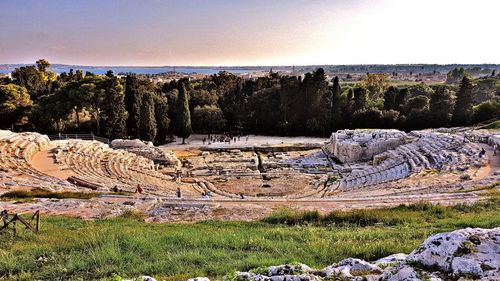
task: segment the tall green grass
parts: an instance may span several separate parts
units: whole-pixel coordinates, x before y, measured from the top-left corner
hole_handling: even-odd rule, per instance
[[[481,227],[488,228],[500,226],[500,197],[498,191],[492,191],[490,200],[472,205],[461,205],[452,207],[436,206],[424,203],[385,209],[333,212],[324,216],[314,212],[297,212],[282,209],[263,221],[253,222],[228,222],[210,221],[191,224],[147,224],[142,222],[141,214],[129,213],[117,218],[94,221],[85,221],[71,218],[43,216],[41,233],[37,234],[21,231],[16,238],[9,231],[0,235],[0,279],[9,280],[109,280],[116,275],[131,278],[144,274],[152,275],[161,280],[185,280],[190,277],[203,276],[218,278],[229,272],[291,262],[301,262],[320,268],[347,257],[356,257],[368,260],[374,260],[393,253],[402,252],[409,253],[431,234],[466,227]]]

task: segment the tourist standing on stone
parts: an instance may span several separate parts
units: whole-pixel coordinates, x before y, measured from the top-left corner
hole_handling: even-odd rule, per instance
[[[178,187],[176,192],[177,198],[181,198],[182,196],[180,188]]]
[[[142,194],[143,190],[141,186],[139,185],[141,184],[137,184],[136,188],[135,193],[140,194]]]

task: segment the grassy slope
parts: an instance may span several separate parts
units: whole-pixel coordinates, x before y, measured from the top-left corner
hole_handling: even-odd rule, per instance
[[[470,226],[487,228],[500,226],[500,201],[496,192],[496,199],[469,207],[465,206],[451,207],[433,207],[425,204],[387,209],[349,212],[339,212],[323,217],[313,213],[294,213],[285,211],[276,214],[264,222],[207,222],[192,224],[146,224],[138,221],[137,217],[131,214],[118,218],[91,222],[61,217],[43,217],[43,231],[37,235],[21,231],[17,238],[11,237],[9,233],[2,234],[0,244],[0,275],[5,279],[13,278],[24,280],[41,279],[45,280],[94,279],[108,278],[114,273],[131,278],[146,273],[166,280],[183,280],[195,276],[219,276],[235,270],[247,270],[257,267],[299,261],[315,267],[322,267],[349,256],[372,260],[397,252],[410,252],[431,234]]]

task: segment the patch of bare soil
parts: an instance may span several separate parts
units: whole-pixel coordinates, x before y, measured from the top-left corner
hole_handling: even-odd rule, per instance
[[[60,166],[55,163],[53,157],[53,153],[50,151],[55,147],[47,147],[47,149],[41,151],[35,154],[32,158],[30,163],[32,167],[41,172],[48,175],[64,180],[71,176],[74,176],[74,173],[69,170],[62,170]]]

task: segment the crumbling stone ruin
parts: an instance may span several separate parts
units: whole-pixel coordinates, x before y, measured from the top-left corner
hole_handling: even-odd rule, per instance
[[[396,130],[341,130],[336,132],[331,135],[328,150],[339,160],[343,163],[351,163],[371,160],[373,156],[397,147],[405,142],[406,135],[404,132]]]
[[[35,133],[0,132],[0,188],[11,189],[30,187],[57,190],[74,189],[104,192],[114,191],[135,192],[138,183],[147,194],[161,196],[176,196],[177,188],[182,188],[182,196],[198,199],[209,194],[211,199],[283,199],[298,200],[308,198],[318,200],[322,198],[334,199],[339,196],[350,196],[354,193],[359,196],[373,188],[384,192],[408,187],[406,194],[416,192],[415,178],[429,174],[434,181],[424,188],[440,193],[435,187],[446,187],[448,191],[463,190],[474,185],[485,186],[500,180],[500,172],[496,166],[486,167],[493,154],[493,150],[498,148],[498,133],[467,128],[445,128],[404,133],[396,130],[344,130],[333,133],[331,143],[322,143],[313,147],[306,145],[249,146],[205,149],[201,147],[181,149],[178,157],[167,147],[155,147],[138,140],[115,140],[109,145],[97,141],[69,140],[50,141],[46,136]],[[53,158],[53,162],[34,167],[32,157]],[[340,163],[332,159],[332,155],[348,163]],[[51,173],[47,173],[43,165],[49,165]],[[439,177],[447,177],[442,182]]]
[[[364,130],[356,130],[347,132],[343,131],[332,134],[333,140],[328,150],[334,151],[335,156],[352,163],[347,171],[342,165],[338,165],[339,175],[339,180],[330,184],[330,190],[350,190],[398,180],[408,177],[425,169],[434,169],[440,171],[463,171],[473,166],[480,167],[486,164],[487,160],[482,150],[477,144],[466,139],[464,135],[445,133],[430,130],[422,131],[414,131],[408,134],[392,130],[370,130],[373,137],[369,139],[369,134]]]

